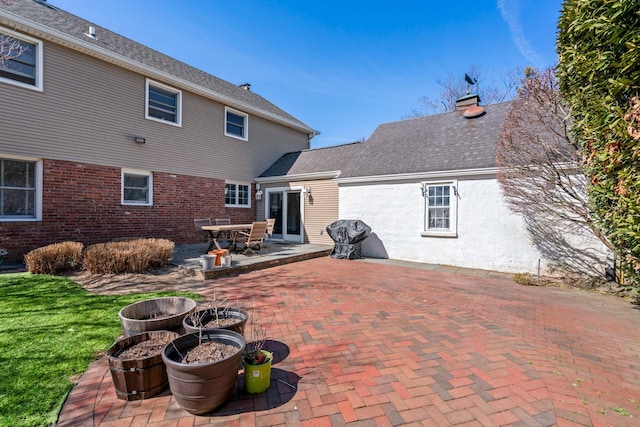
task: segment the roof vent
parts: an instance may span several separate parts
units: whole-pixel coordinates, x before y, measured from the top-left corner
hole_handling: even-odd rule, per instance
[[[239,86],[239,87],[247,91],[250,91],[251,84],[249,83],[245,83],[240,85]]]
[[[479,117],[485,114],[486,113],[483,107],[476,105],[475,106],[471,106],[464,110],[463,114],[463,118],[464,117],[469,119]]]
[[[84,34],[88,37],[92,39],[97,40],[96,31],[95,27],[93,26],[89,26],[88,32]]]

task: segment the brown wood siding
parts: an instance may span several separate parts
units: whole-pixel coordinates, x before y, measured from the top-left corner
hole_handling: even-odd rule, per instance
[[[0,139],[0,155],[9,154],[120,167],[126,167],[167,173],[243,181],[251,181],[286,152],[308,148],[308,136],[304,133],[249,114],[248,142],[224,136],[224,104],[182,90],[182,128],[145,119],[145,76],[121,68],[46,41],[44,47],[44,91],[40,92],[0,83],[0,122],[4,124]],[[146,144],[136,144],[133,140],[134,135],[146,138]]]

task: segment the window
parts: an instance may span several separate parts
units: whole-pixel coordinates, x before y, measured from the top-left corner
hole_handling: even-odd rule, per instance
[[[11,84],[37,90],[42,90],[42,42],[4,29],[0,29],[0,58],[5,58],[4,60],[0,59],[0,81]]]
[[[425,200],[425,223],[423,236],[434,236],[457,237],[457,182],[435,183],[422,183],[422,184],[423,195]]]
[[[248,115],[239,111],[235,110],[225,107],[225,135],[228,136],[244,140],[246,141],[248,138],[247,134],[248,120]]]
[[[122,204],[135,205],[152,205],[152,195],[153,193],[152,176],[151,172],[141,171],[132,171],[122,170]]]
[[[250,190],[251,186],[246,184],[232,183],[227,183],[225,187],[225,206],[249,207],[251,206],[250,201]]]
[[[0,221],[9,221],[38,220],[41,216],[41,186],[42,166],[40,161],[6,158],[0,158]]]
[[[146,81],[146,101],[147,109],[145,117],[149,119],[178,126],[181,126],[181,91],[149,80]]]

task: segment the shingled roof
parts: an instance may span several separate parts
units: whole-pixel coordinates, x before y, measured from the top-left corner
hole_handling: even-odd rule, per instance
[[[67,12],[43,0],[13,0],[0,3],[0,24],[42,38],[47,39],[85,53],[136,71],[145,70],[157,71],[157,76],[150,76],[169,83],[217,100],[231,106],[275,120],[304,132],[318,134],[318,132],[254,92],[242,88],[175,59],[91,22]],[[97,37],[94,39],[87,36],[89,26],[93,26]]]
[[[449,112],[379,125],[366,142],[308,150],[285,154],[260,176],[271,177],[293,175],[302,175],[337,170],[341,171],[340,178],[363,177],[483,169],[496,167],[495,159],[497,142],[505,116],[511,105],[511,101],[484,107],[486,114],[470,119],[463,117],[462,112]]]

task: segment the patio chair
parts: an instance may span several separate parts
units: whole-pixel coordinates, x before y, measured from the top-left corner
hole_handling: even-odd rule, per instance
[[[271,239],[274,229],[276,219],[274,218],[268,218],[267,221],[267,228],[266,233],[269,240]]]
[[[203,226],[208,226],[212,225],[211,218],[203,218],[201,219],[194,219],[194,226],[195,224],[197,234],[206,234],[207,238],[207,242],[209,245],[207,252],[216,244],[213,240],[213,236],[211,232],[202,229]]]
[[[240,249],[245,256],[249,251],[255,254],[254,250],[260,250],[262,249],[267,227],[267,221],[261,222],[253,222],[249,233],[239,231],[235,233],[232,245],[234,250],[238,250],[237,244],[243,245]]]
[[[215,225],[231,225],[231,219],[227,218],[216,218],[215,221]],[[229,231],[223,231],[219,233],[218,234],[219,237],[224,237],[225,241],[230,241],[232,237],[232,233]]]

